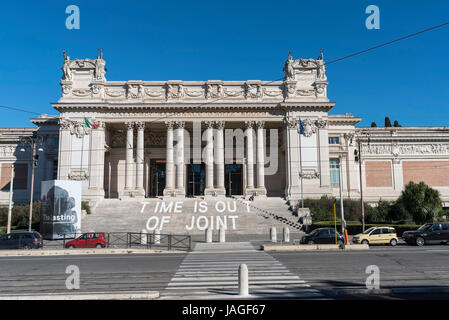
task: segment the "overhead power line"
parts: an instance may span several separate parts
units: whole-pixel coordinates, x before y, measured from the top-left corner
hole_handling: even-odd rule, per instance
[[[327,65],[356,56],[385,46],[413,37],[417,35],[437,29],[445,26],[449,24],[449,21],[423,30],[404,36],[375,46],[361,51],[356,52],[340,58],[324,63]]]

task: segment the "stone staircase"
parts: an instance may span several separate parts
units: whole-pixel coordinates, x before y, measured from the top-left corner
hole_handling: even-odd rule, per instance
[[[148,222],[150,229],[157,225],[158,230],[163,219],[165,220],[160,233],[181,234],[204,234],[205,228],[210,228],[215,231],[220,227],[226,225],[227,234],[268,234],[270,227],[276,227],[279,232],[286,226],[290,228],[291,232],[299,232],[302,225],[295,221],[299,219],[293,215],[288,206],[282,198],[271,198],[249,202],[245,202],[242,198],[228,198],[216,200],[205,200],[201,198],[189,198],[170,201],[159,198],[139,200],[135,199],[131,200],[107,199],[103,200],[93,209],[91,214],[82,217],[82,232],[94,231],[105,232],[140,232],[146,228]],[[206,206],[208,211],[203,212]]]
[[[274,220],[276,224],[282,227],[286,226],[291,228],[295,231],[300,231],[303,225],[299,222],[299,218],[294,215],[289,206],[284,199],[276,197],[271,198],[267,198],[266,200],[258,200],[249,202],[245,202],[259,215],[266,219],[270,219]],[[244,204],[244,199],[235,197],[233,198],[240,202]]]

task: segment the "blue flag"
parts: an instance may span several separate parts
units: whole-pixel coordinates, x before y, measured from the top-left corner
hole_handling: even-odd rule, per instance
[[[299,120],[300,132],[301,135],[304,135],[305,134],[305,130],[302,122],[300,118]]]

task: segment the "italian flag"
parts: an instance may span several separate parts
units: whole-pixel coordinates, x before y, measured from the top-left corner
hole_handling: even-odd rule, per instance
[[[96,129],[98,128],[98,124],[97,124],[93,122],[87,118],[84,118],[84,127],[87,128]]]

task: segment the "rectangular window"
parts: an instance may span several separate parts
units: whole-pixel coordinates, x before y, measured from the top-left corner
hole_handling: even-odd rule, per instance
[[[331,187],[339,187],[340,179],[340,162],[338,158],[330,158],[330,181]]]
[[[339,139],[339,137],[330,137],[328,138],[329,144],[340,144]]]
[[[28,164],[14,164],[14,181],[13,190],[26,190],[28,182]],[[11,170],[11,163],[3,163],[1,166],[0,190],[5,191],[9,191],[10,187],[11,175],[10,176]]]

